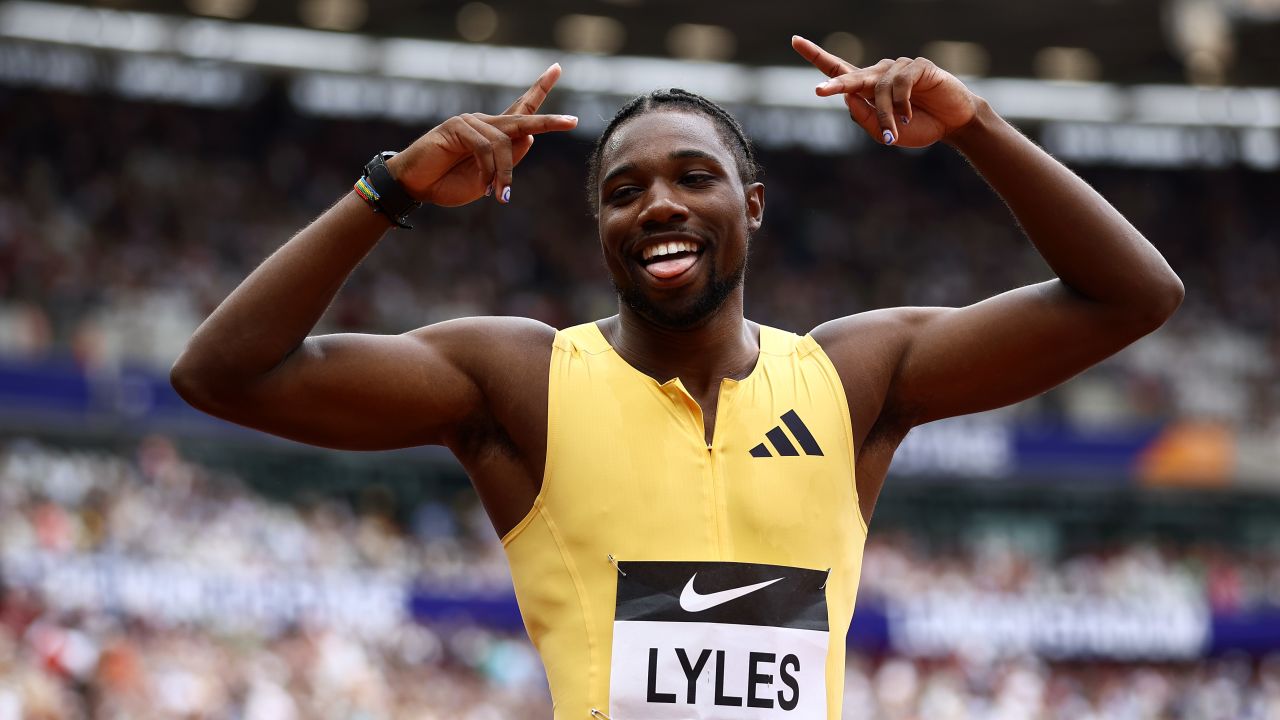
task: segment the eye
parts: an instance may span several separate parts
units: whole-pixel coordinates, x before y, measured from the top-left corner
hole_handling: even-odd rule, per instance
[[[640,190],[637,186],[631,185],[624,185],[616,188],[609,193],[606,197],[606,202],[616,202],[627,199],[632,196]]]
[[[716,177],[708,172],[700,171],[686,173],[681,180],[687,184],[696,185],[705,185],[715,181]]]

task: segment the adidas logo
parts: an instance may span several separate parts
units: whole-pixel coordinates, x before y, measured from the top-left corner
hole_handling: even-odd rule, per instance
[[[781,426],[776,426],[766,433],[767,443],[761,443],[750,450],[750,455],[757,458],[774,457],[769,448],[770,444],[779,457],[799,456],[797,449]],[[794,410],[790,410],[780,417],[784,424],[806,455],[815,456],[822,456],[823,454],[813,435],[799,417]]]

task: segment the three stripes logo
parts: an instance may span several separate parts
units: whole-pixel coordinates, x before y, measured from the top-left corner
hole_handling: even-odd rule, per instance
[[[766,433],[767,443],[761,443],[750,450],[750,455],[759,458],[775,456],[769,450],[770,444],[779,457],[796,456],[800,454],[791,440],[781,426],[776,426]],[[805,454],[811,456],[822,456],[823,453],[811,432],[798,416],[794,410],[790,410],[781,416],[781,420]]]

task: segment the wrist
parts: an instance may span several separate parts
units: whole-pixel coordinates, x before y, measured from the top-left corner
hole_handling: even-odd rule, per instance
[[[413,199],[423,204],[434,204],[429,196],[429,188],[419,187],[412,182],[414,175],[412,171],[413,164],[420,154],[413,145],[385,160],[385,166],[396,181]]]
[[[353,200],[353,206],[361,211],[360,216],[369,218],[371,223],[385,230],[399,227],[394,220],[384,213],[374,211],[370,213],[371,205],[363,193],[357,188],[353,188],[343,199],[344,201],[349,200]]]
[[[407,159],[403,150],[394,155],[385,159],[385,166],[394,178],[403,185],[404,169]]]
[[[358,196],[370,206],[373,212],[385,214],[395,226],[405,229],[411,229],[406,220],[409,215],[421,205],[399,181],[391,167],[387,163],[397,157],[397,152],[386,151],[376,155],[364,168],[364,174],[355,184],[354,190]]]
[[[969,121],[949,132],[943,137],[943,142],[951,146],[962,153],[975,142],[980,141],[984,136],[988,136],[1002,119],[984,98],[974,95],[975,112]]]

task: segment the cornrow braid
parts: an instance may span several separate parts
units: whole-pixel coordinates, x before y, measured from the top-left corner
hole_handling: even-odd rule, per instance
[[[607,125],[595,144],[588,161],[587,198],[594,217],[599,213],[599,184],[603,150],[608,140],[617,129],[630,119],[649,112],[660,110],[685,110],[704,114],[714,122],[722,138],[733,153],[740,179],[744,184],[755,182],[761,171],[753,148],[739,123],[724,108],[700,95],[677,88],[654,91],[634,98],[621,107]]]

